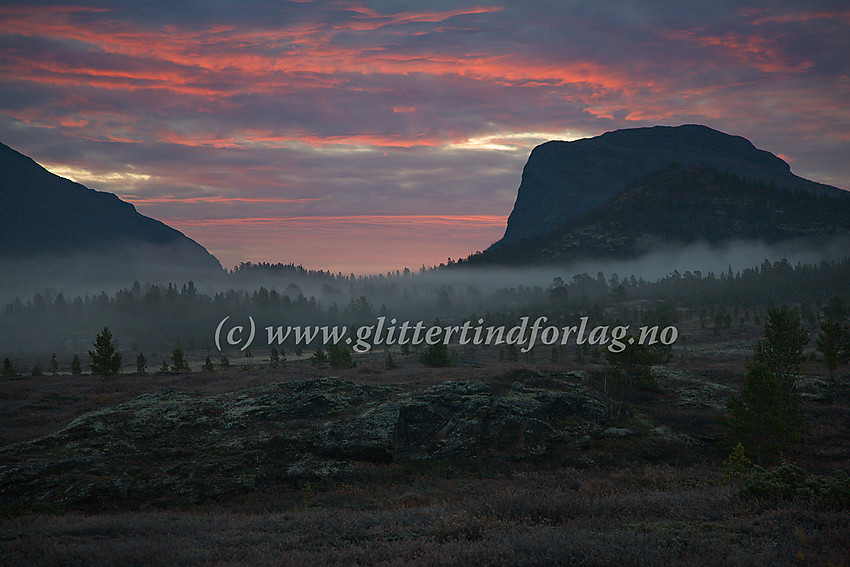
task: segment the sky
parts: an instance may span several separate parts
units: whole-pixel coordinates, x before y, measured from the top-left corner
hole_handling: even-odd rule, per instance
[[[844,2],[771,2],[433,1],[244,1],[0,2],[0,140],[57,173],[97,190],[114,192],[142,213],[171,225],[205,246],[227,269],[243,261],[293,263],[334,272],[368,274],[434,265],[481,250],[502,237],[528,155],[534,146],[551,139],[575,140],[622,128],[697,123],[743,137],[788,161],[795,174],[850,190],[850,7]]]

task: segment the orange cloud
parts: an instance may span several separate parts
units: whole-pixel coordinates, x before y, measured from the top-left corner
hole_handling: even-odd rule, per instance
[[[485,248],[500,237],[504,230],[506,217],[494,215],[465,215],[370,214],[366,215],[328,215],[311,217],[301,216],[285,218],[270,217],[215,219],[164,219],[167,223],[204,244],[207,249],[218,257],[224,266],[233,266],[243,261],[293,262],[307,267],[362,274],[371,274],[408,267],[416,270],[421,265],[430,266],[445,262],[448,257],[457,258]]]
[[[200,219],[178,218],[163,219],[166,223],[182,226],[236,226],[270,224],[312,225],[326,228],[341,224],[358,225],[365,224],[387,226],[395,225],[418,226],[451,226],[459,228],[494,227],[504,228],[508,217],[501,215],[430,215],[408,214],[365,214],[363,215],[328,215],[226,218],[214,219]]]
[[[777,15],[767,15],[757,18],[752,22],[756,25],[762,25],[768,23],[799,23],[808,22],[816,20],[831,20],[842,23],[845,25],[850,25],[850,9],[835,11],[805,11],[796,13]]]
[[[131,203],[138,205],[187,204],[304,204],[310,202],[321,201],[321,198],[261,198],[212,196],[183,198],[172,196],[149,198],[145,197],[122,195],[122,199]]]
[[[668,39],[683,40],[707,47],[717,48],[727,56],[746,66],[772,73],[798,73],[809,69],[814,65],[809,61],[793,61],[782,52],[782,47],[776,39],[764,37],[755,34],[727,33],[723,35],[704,35],[691,31],[681,31],[666,34]]]
[[[334,36],[344,30],[358,29],[364,21],[357,20],[329,28],[316,25],[305,25],[283,29],[244,31],[222,25],[199,30],[181,29],[151,30],[114,22],[83,22],[71,19],[72,9],[33,8],[4,10],[0,31],[11,35],[83,42],[104,53],[130,56],[147,63],[138,69],[81,67],[19,54],[15,66],[4,71],[29,81],[80,84],[113,89],[156,89],[200,96],[227,96],[237,92],[271,92],[289,89],[303,89],[316,80],[319,86],[337,85],[339,81],[326,77],[349,73],[370,73],[399,75],[424,74],[462,77],[502,84],[521,85],[588,83],[604,89],[623,89],[634,81],[605,67],[585,60],[549,66],[508,55],[454,55],[428,51],[412,54],[393,53],[380,45],[345,47],[331,45]],[[377,28],[411,22],[434,23],[459,15],[492,13],[502,9],[497,7],[439,12],[412,12],[382,16],[362,7],[356,10]],[[287,49],[252,50],[258,46],[275,46]],[[160,68],[167,63],[171,68]]]
[[[457,16],[482,14],[502,11],[503,7],[479,7],[468,9],[461,9],[438,12],[405,12],[389,15],[384,15],[366,6],[351,8],[356,14],[357,21],[339,25],[338,28],[357,31],[373,31],[384,27],[415,23],[440,23]]]

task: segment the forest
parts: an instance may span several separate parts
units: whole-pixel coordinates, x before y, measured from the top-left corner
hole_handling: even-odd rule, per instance
[[[130,355],[167,352],[178,346],[185,350],[212,353],[214,329],[225,316],[244,321],[251,315],[261,329],[268,325],[357,325],[371,323],[379,316],[414,321],[453,323],[482,318],[489,324],[515,324],[517,318],[546,316],[552,325],[567,324],[587,315],[593,323],[658,324],[659,313],[668,313],[667,320],[674,320],[680,313],[699,318],[701,326],[721,330],[746,323],[757,322],[770,305],[793,304],[808,328],[817,328],[822,306],[833,296],[850,297],[850,259],[793,265],[785,259],[734,272],[731,267],[721,273],[677,272],[655,280],[601,273],[555,276],[548,284],[499,287],[501,277],[477,270],[438,268],[361,277],[306,270],[298,266],[245,263],[231,271],[221,291],[198,289],[192,281],[181,284],[156,285],[136,283],[117,292],[67,297],[63,293],[46,291],[24,301],[19,299],[5,305],[0,314],[0,355],[27,367],[38,363],[43,368],[54,353],[66,369],[74,354],[84,357],[99,329],[109,326],[120,349]],[[291,342],[282,346],[291,350],[294,346]]]

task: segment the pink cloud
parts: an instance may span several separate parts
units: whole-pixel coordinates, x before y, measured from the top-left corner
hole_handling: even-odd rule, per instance
[[[164,219],[168,223],[213,250],[224,266],[231,267],[242,261],[291,262],[315,269],[324,269],[361,274],[375,273],[407,267],[416,269],[423,265],[431,266],[486,248],[504,232],[506,217],[493,215],[377,215],[271,217],[215,219]]]

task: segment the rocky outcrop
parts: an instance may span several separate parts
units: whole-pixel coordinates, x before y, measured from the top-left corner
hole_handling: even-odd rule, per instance
[[[211,396],[179,392],[166,392],[142,395],[126,403],[84,415],[53,435],[0,449],[0,507],[57,506],[61,508],[116,501],[140,503],[189,503],[224,498],[274,483],[295,483],[316,477],[342,477],[353,472],[359,463],[381,463],[427,459],[527,459],[560,448],[586,445],[589,438],[605,436],[606,404],[597,394],[566,378],[535,375],[508,385],[498,381],[446,382],[422,391],[406,386],[365,386],[336,377],[278,384],[236,393]]]

